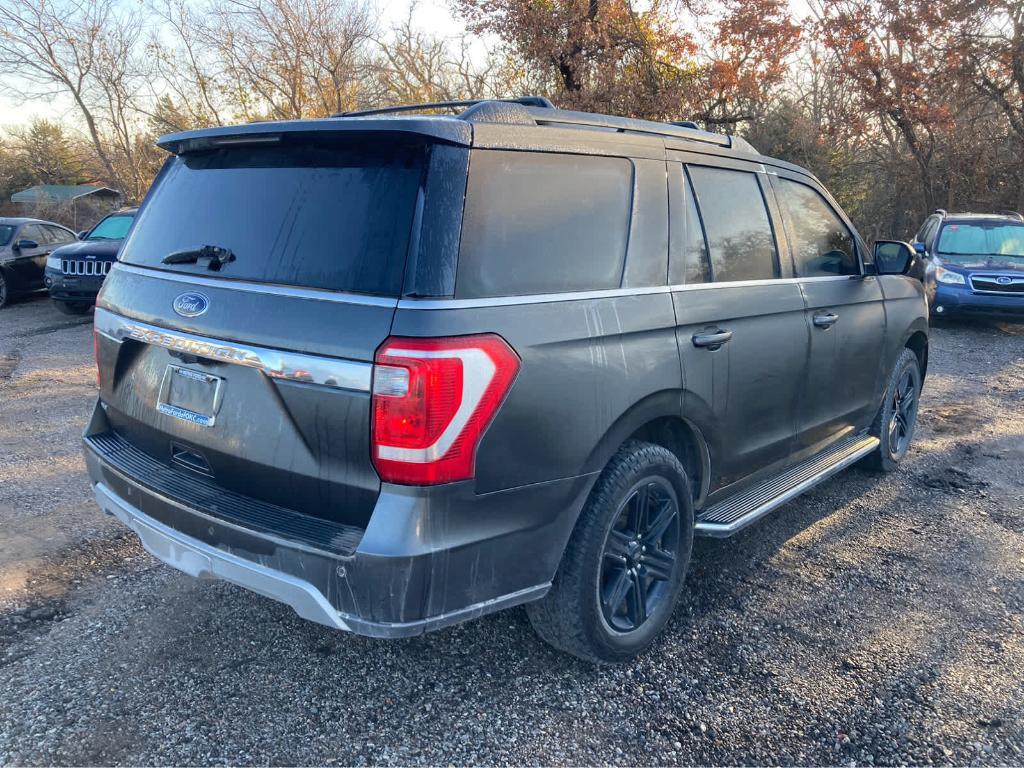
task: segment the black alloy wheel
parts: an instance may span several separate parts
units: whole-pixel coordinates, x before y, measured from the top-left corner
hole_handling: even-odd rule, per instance
[[[903,372],[895,387],[891,407],[891,412],[887,432],[888,445],[890,454],[896,458],[902,457],[908,448],[916,417],[918,402],[916,382],[912,371],[908,369]]]
[[[648,478],[640,482],[624,500],[605,541],[599,584],[599,598],[604,620],[617,632],[631,632],[640,628],[657,609],[670,591],[669,587],[676,574],[680,516],[676,493],[666,479]]]

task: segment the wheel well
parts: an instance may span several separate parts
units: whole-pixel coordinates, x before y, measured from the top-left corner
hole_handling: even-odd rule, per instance
[[[928,357],[928,340],[926,334],[921,331],[916,331],[908,340],[905,347],[914,352],[918,360],[922,381],[923,381],[927,371]]]
[[[656,419],[645,424],[634,432],[629,438],[659,445],[671,451],[683,465],[691,481],[694,505],[698,506],[702,503],[707,490],[708,465],[709,461],[706,443],[698,430],[681,418],[669,416]]]

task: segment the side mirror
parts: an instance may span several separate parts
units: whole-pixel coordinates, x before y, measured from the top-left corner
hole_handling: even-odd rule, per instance
[[[85,240],[89,232],[89,230],[83,230],[77,233],[77,239],[80,240]]]
[[[914,250],[917,254],[924,255],[926,254],[926,247],[924,243],[915,241],[912,245]]]
[[[902,241],[877,241],[874,245],[874,261],[877,273],[881,275],[906,275],[916,258],[916,250],[909,244]]]
[[[39,247],[37,242],[27,239],[21,239],[13,244],[12,248],[15,250],[31,250]]]

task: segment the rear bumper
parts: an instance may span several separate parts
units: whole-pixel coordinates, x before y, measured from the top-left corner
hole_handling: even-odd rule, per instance
[[[98,505],[134,531],[148,551],[162,561],[195,577],[226,580],[291,606],[302,618],[367,636],[395,638],[416,635],[544,596],[547,591],[592,478],[585,477],[477,496],[462,484],[425,489],[384,486],[369,524],[354,549],[344,552],[323,550],[264,531],[247,528],[192,507],[146,486],[145,478],[133,478],[103,458],[86,435],[85,456]]]
[[[933,317],[1003,317],[1018,320],[1024,320],[1024,295],[1001,295],[977,293],[967,288],[959,288],[938,284],[930,301],[931,310]]]

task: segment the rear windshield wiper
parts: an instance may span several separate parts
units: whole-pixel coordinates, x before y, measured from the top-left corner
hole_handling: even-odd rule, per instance
[[[162,264],[185,264],[198,263],[199,259],[210,258],[208,268],[213,271],[218,271],[226,264],[235,260],[235,256],[230,249],[211,245],[204,245],[199,248],[189,249],[173,252],[162,259]]]

